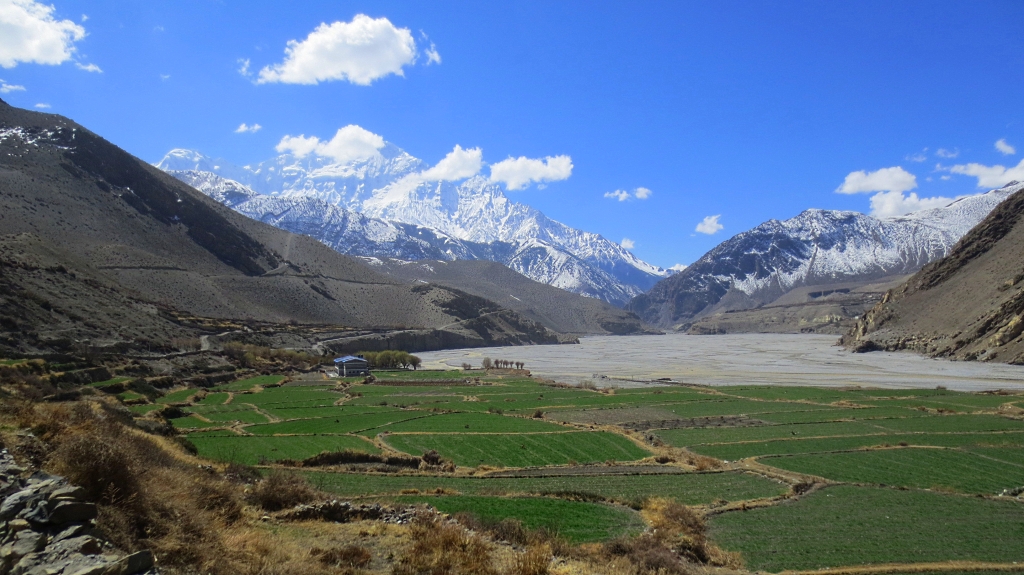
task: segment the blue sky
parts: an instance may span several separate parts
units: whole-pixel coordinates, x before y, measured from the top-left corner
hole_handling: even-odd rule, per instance
[[[356,124],[434,165],[456,146],[482,149],[484,162],[495,163],[513,157],[571,156],[571,177],[507,193],[561,221],[619,242],[628,237],[638,257],[662,266],[691,262],[721,241],[771,218],[786,219],[809,207],[891,213],[942,203],[928,199],[976,193],[1024,171],[1024,33],[1024,2],[570,2],[286,2],[53,0],[49,21],[65,25],[66,54],[32,54],[2,27],[14,9],[39,8],[29,0],[0,0],[0,98],[18,106],[49,105],[44,111],[65,114],[147,161],[156,161],[171,148],[186,147],[242,164],[270,158],[283,137],[302,134],[328,139],[341,127]],[[255,81],[263,68],[285,70],[288,41],[305,42],[320,24],[351,23],[360,14],[409,35],[416,59],[361,85],[356,75],[309,84]],[[235,133],[241,123],[261,125],[256,133]],[[242,60],[249,60],[249,76],[239,73]]]

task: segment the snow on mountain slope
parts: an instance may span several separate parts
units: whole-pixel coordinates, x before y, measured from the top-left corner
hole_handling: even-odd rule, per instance
[[[1003,200],[1024,185],[1014,183],[998,190],[960,199],[944,207],[881,220],[860,213],[811,209],[785,221],[771,220],[721,243],[687,269],[658,283],[647,293],[633,299],[627,307],[649,323],[664,326],[684,324],[721,309],[749,309],[772,301],[795,287],[855,280],[867,280],[915,272],[926,264],[945,256],[961,238]]]
[[[408,176],[424,169],[424,163],[389,143],[369,159],[336,165],[314,154],[300,159],[286,154],[253,166],[238,167],[188,150],[172,150],[157,165],[217,199],[251,216],[295,232],[307,233],[341,250],[349,244],[325,237],[344,238],[347,243],[363,228],[330,207],[354,211],[393,227],[399,223],[416,225],[449,242],[441,252],[451,249],[451,255],[422,255],[418,247],[405,254],[393,253],[397,246],[416,246],[392,236],[388,249],[375,253],[375,240],[343,252],[403,258],[488,259],[502,262],[532,279],[622,306],[670,273],[642,261],[619,245],[595,234],[571,228],[528,206],[510,201],[499,186],[479,176],[458,182],[422,182]],[[239,195],[238,185],[262,197],[280,200],[275,204]],[[233,184],[215,180],[216,176],[233,180]],[[285,199],[296,204],[286,211]]]
[[[604,300],[622,306],[641,291],[622,284],[607,272],[544,240],[532,238],[522,242],[472,242],[453,237],[433,228],[373,218],[329,203],[317,197],[289,194],[273,196],[259,194],[237,182],[219,177],[215,173],[193,170],[180,171],[168,170],[169,174],[198,189],[217,201],[249,217],[288,231],[313,237],[339,252],[357,256],[397,258],[407,260],[431,259],[446,260],[489,260],[499,262],[532,279],[575,293]]]

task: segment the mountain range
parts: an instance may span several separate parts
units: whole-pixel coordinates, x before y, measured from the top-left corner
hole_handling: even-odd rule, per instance
[[[369,158],[340,163],[312,154],[299,158],[291,154],[283,154],[253,166],[238,166],[188,150],[174,149],[155,165],[250,217],[300,233],[306,233],[347,254],[406,259],[475,259],[496,261],[536,281],[622,306],[670,273],[637,258],[625,248],[594,233],[577,230],[549,218],[534,208],[509,200],[498,185],[478,175],[459,181],[427,181],[414,177],[426,168],[425,164],[390,143]]]
[[[689,329],[698,321],[707,318],[696,332],[720,331],[711,318],[724,317],[730,312],[757,309],[777,301],[797,288],[818,287],[806,290],[805,302],[831,293],[827,286],[870,283],[912,273],[929,263],[946,256],[957,242],[1001,202],[1024,186],[1015,182],[1000,189],[959,199],[944,207],[921,211],[898,217],[877,218],[856,212],[811,209],[785,221],[771,220],[721,243],[683,271],[659,282],[648,292],[633,299],[627,307],[649,324],[668,328]],[[858,285],[847,285],[839,290],[841,297]],[[850,307],[849,320],[864,309]]]
[[[65,117],[14,108],[0,100],[0,287],[0,353],[81,353],[85,349],[167,353],[184,340],[199,340],[203,335],[230,334],[247,342],[273,346],[343,350],[402,348],[409,350],[507,344],[557,343],[566,339],[546,327],[490,300],[453,288],[402,280],[382,273],[362,260],[343,255],[315,240],[247,218],[129,154]]]

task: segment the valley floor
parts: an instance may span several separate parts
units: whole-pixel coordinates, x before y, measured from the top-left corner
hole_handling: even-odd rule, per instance
[[[447,350],[420,354],[427,368],[457,367],[464,363],[479,367],[484,357],[527,362],[526,367],[536,376],[567,382],[593,381],[598,387],[631,385],[629,379],[648,381],[664,378],[683,383],[706,385],[804,385],[833,387],[864,386],[887,388],[934,388],[941,385],[951,390],[976,391],[999,389],[1024,390],[1024,366],[930,359],[911,353],[876,352],[864,354],[854,354],[836,346],[836,336],[800,334],[735,334],[706,336],[669,334],[645,336],[599,336],[583,338],[579,345],[511,347]],[[633,382],[634,386],[651,385]]]

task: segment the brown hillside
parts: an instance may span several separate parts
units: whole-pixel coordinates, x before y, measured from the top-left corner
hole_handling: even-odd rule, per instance
[[[82,346],[109,348],[166,348],[171,340],[259,325],[300,325],[312,329],[398,331],[411,348],[554,342],[555,336],[540,326],[492,302],[441,286],[425,290],[379,273],[358,259],[343,256],[310,238],[285,232],[235,213],[64,117],[17,109],[0,101],[0,348],[14,354],[72,350]],[[319,338],[315,334],[305,339],[309,345]]]
[[[949,256],[926,266],[900,287],[887,293],[842,339],[841,343],[856,350],[893,350],[908,349],[934,356],[971,360],[975,359],[1024,364],[1024,229],[1024,191],[1011,195],[959,242]]]

